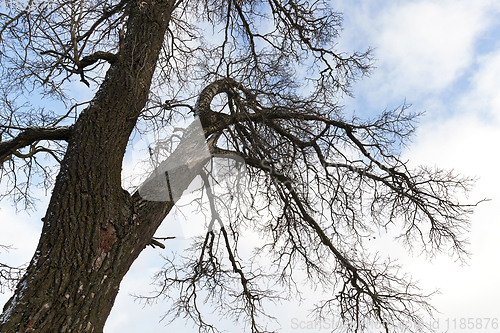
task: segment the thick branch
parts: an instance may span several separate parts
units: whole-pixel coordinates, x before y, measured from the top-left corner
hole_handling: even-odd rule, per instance
[[[118,60],[118,56],[114,54],[109,52],[98,51],[90,55],[84,57],[80,62],[79,66],[80,68],[84,68],[91,65],[95,63],[99,60],[104,60],[112,64]]]
[[[7,160],[10,155],[15,153],[19,149],[26,147],[32,144],[37,141],[46,140],[66,140],[66,141],[70,138],[72,131],[72,127],[45,128],[41,127],[34,127],[26,129],[13,139],[5,142],[0,142],[0,164]]]

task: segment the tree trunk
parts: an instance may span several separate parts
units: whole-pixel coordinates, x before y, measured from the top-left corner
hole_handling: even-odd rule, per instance
[[[142,0],[131,3],[126,35],[117,58],[108,71],[104,81],[89,107],[83,112],[74,126],[46,214],[43,220],[44,224],[38,247],[25,275],[18,285],[14,295],[7,303],[0,318],[0,329],[2,333],[21,332],[101,332],[112,307],[122,279],[134,261],[147,244],[162,221],[174,204],[174,200],[159,202],[144,201],[137,192],[132,196],[121,188],[121,168],[126,146],[139,114],[147,100],[152,78],[173,8],[174,0],[146,1]],[[180,189],[190,184],[201,162],[188,172],[180,169],[171,172],[173,178],[182,180],[175,186]]]

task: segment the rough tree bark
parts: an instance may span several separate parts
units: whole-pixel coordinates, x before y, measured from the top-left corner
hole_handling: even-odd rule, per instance
[[[146,103],[152,78],[175,1],[171,0],[154,1],[135,1],[131,6],[127,29],[120,51],[110,67],[103,83],[91,104],[81,115],[75,124],[68,139],[68,148],[60,169],[47,212],[43,220],[44,224],[37,251],[14,295],[4,307],[0,328],[1,332],[101,332],[115,300],[121,280],[139,254],[150,241],[156,229],[172,207],[174,202],[142,202],[139,195],[130,196],[121,186],[121,166],[127,143],[140,112]],[[189,175],[184,174],[184,178],[189,185]]]

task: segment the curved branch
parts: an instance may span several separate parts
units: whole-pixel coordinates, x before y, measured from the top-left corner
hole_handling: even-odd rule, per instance
[[[79,64],[80,68],[84,68],[91,65],[95,63],[99,60],[104,60],[111,64],[115,63],[118,59],[118,56],[114,54],[109,52],[98,51],[94,53],[83,58],[82,59]]]
[[[19,149],[26,147],[32,144],[37,141],[44,140],[63,140],[67,141],[71,136],[72,131],[72,127],[45,128],[41,127],[31,127],[33,128],[28,128],[19,134],[13,139],[5,142],[0,142],[0,164],[7,160],[10,155],[15,153]]]

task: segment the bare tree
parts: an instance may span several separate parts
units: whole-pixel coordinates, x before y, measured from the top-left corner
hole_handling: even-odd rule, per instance
[[[19,11],[1,12],[0,53],[3,74],[0,154],[2,178],[8,187],[3,196],[31,208],[30,189],[38,180],[52,192],[37,250],[0,317],[0,332],[101,332],[117,295],[119,284],[135,259],[148,244],[163,245],[152,236],[194,178],[201,177],[200,210],[208,214],[210,225],[205,237],[196,241],[181,259],[167,258],[165,267],[156,277],[160,287],[157,297],[177,295],[168,314],[173,318],[187,315],[204,331],[218,331],[201,312],[198,294],[203,291],[222,314],[246,321],[251,332],[266,332],[264,304],[301,293],[294,277],[302,269],[310,281],[331,292],[332,297],[317,305],[316,316],[339,315],[347,331],[360,332],[374,319],[389,333],[402,325],[419,331],[425,328],[418,309],[432,310],[426,296],[391,262],[381,260],[365,250],[364,243],[377,229],[400,228],[400,239],[408,245],[419,244],[432,255],[450,247],[460,257],[467,254],[462,238],[473,206],[460,203],[456,194],[469,191],[472,181],[439,169],[409,169],[398,153],[412,135],[417,114],[408,113],[407,104],[370,120],[346,119],[340,99],[350,94],[350,84],[372,71],[371,50],[347,54],[334,49],[343,18],[324,1],[172,1],[81,1],[36,4]],[[134,135],[159,130],[181,119],[192,122],[183,133],[175,132],[167,142],[167,154],[141,188],[131,194],[122,188],[122,163],[128,143]],[[246,165],[246,176],[238,179],[243,186],[213,187],[213,164],[222,158],[231,161],[229,169]],[[251,257],[241,258],[237,247],[245,229],[258,232],[262,240]],[[78,82],[97,90],[91,101],[81,101],[67,92]],[[30,94],[61,101],[59,111],[30,104]],[[221,171],[219,177],[228,178],[234,173]],[[279,293],[269,281],[287,291]],[[40,159],[48,155],[52,162]]]

